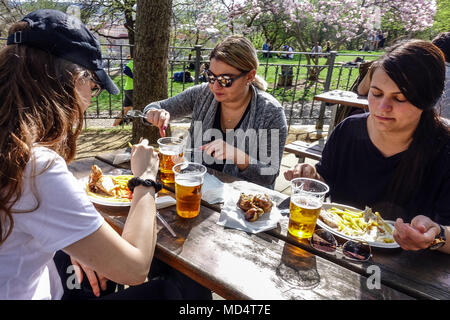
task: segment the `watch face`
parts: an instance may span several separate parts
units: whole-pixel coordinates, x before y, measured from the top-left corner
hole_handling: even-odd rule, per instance
[[[435,250],[441,248],[446,242],[445,240],[441,238],[438,238],[434,240],[432,244],[429,248],[432,250]]]

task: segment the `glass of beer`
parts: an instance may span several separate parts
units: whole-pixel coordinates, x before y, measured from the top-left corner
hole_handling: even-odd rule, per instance
[[[201,194],[202,196],[201,190],[203,183],[204,176],[207,170],[206,167],[200,164],[190,162],[178,163],[172,168],[175,176],[175,186],[176,204],[177,214],[183,218],[193,218],[199,215],[200,210]]]
[[[317,180],[305,178],[296,178],[291,181],[291,191],[290,214],[288,230],[290,234],[299,239],[310,238],[314,232],[317,219],[320,213],[324,198],[330,188],[324,183]]]
[[[172,170],[174,165],[183,161],[183,151],[184,145],[183,140],[178,138],[172,137],[166,137],[158,139],[159,150],[160,166],[160,177],[163,184],[170,184],[175,182],[174,178],[174,174]]]

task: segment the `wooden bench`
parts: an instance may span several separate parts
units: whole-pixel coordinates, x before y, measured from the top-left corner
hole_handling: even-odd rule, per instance
[[[299,140],[293,142],[286,145],[284,151],[295,154],[296,157],[299,158],[299,162],[304,162],[306,157],[307,158],[321,161],[322,156],[322,151],[325,144],[325,139],[321,139],[313,143],[309,143]]]

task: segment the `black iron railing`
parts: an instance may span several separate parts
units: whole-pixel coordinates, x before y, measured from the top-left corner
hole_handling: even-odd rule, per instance
[[[325,104],[313,100],[314,96],[320,93],[336,89],[348,90],[358,76],[358,68],[355,57],[365,61],[375,59],[379,56],[363,52],[359,54],[341,54],[336,52],[324,53],[268,51],[257,50],[260,64],[257,73],[269,83],[267,91],[277,98],[284,108],[289,125],[294,124],[324,124],[330,119],[331,111]],[[111,96],[105,91],[96,99],[86,115],[86,119],[110,119],[121,115],[124,95],[125,76],[122,71],[130,59],[130,45],[120,44],[102,44],[105,63],[104,67],[121,90],[120,96]],[[200,46],[194,47],[170,47],[169,56],[168,81],[169,81],[168,96],[173,96],[202,81],[202,64],[208,63],[211,49]],[[185,73],[179,81],[179,73]],[[3,43],[4,39],[0,38],[0,47]],[[292,55],[293,59],[287,59],[288,55]],[[317,57],[319,59],[318,64],[314,63]]]

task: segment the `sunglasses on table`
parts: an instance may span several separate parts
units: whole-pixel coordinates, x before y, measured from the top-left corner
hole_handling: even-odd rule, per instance
[[[318,229],[320,230],[316,230],[310,239],[310,245],[317,250],[323,252],[332,254],[336,254],[338,251],[342,252],[342,255],[346,258],[353,261],[364,262],[369,260],[372,256],[371,252],[371,248],[369,244],[363,241],[358,241],[350,240],[346,242],[341,246],[338,245],[337,241],[333,235],[329,232],[323,229]]]
[[[216,80],[217,80],[220,86],[225,87],[231,87],[234,81],[242,77],[248,73],[249,71],[242,72],[240,75],[233,77],[230,75],[225,74],[216,76],[216,75],[209,70],[208,69],[204,71],[204,73],[205,77],[210,84],[214,84]]]

